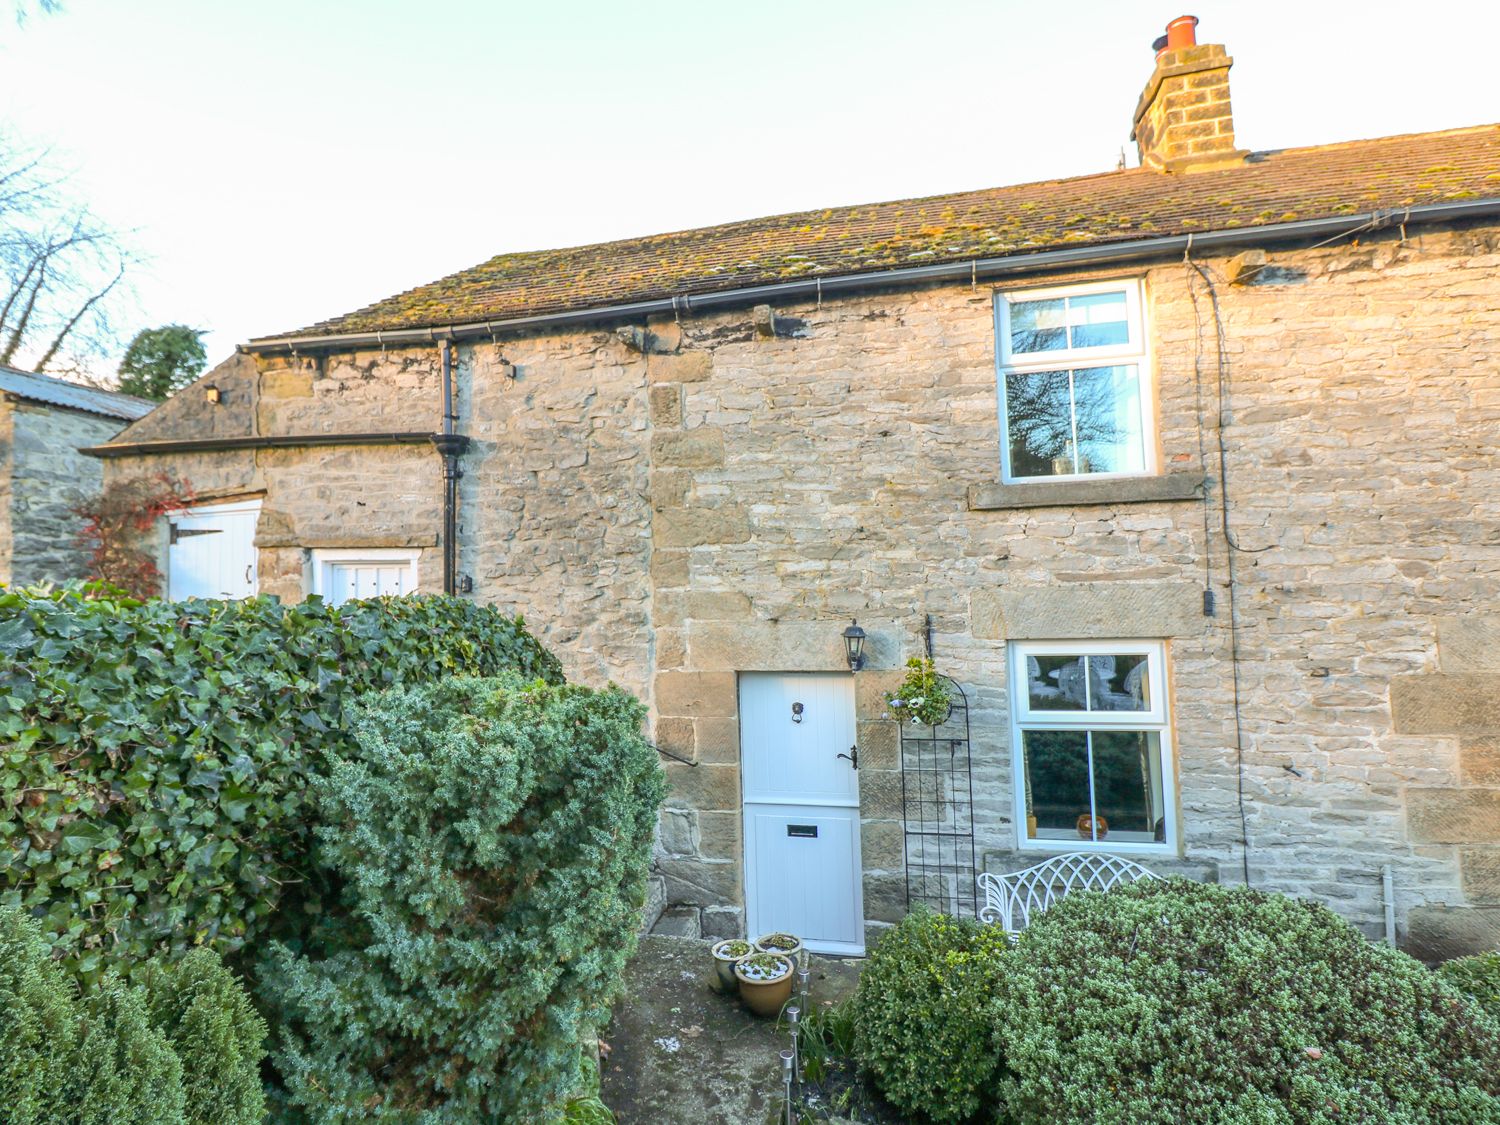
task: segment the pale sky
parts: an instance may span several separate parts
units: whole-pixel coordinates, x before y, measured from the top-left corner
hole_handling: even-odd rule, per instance
[[[763,0],[759,3],[465,0],[65,0],[65,11],[15,26],[0,3],[0,122],[76,171],[76,188],[151,258],[135,275],[137,308],[127,330],[180,320],[207,329],[212,362],[246,339],[307,325],[511,250],[564,246],[809,208],[892,199],[1111,170],[1128,138],[1132,109],[1152,66],[1151,41],[1184,9],[1200,16],[1199,39],[1229,46],[1237,139],[1243,148],[1276,148],[1500,121],[1500,4],[1212,0],[1182,6],[1137,0],[857,0]]]

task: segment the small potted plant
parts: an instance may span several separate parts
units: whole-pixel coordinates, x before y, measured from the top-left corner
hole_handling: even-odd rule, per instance
[[[794,962],[792,958],[779,954],[761,952],[753,954],[736,962],[732,971],[739,982],[740,996],[752,1012],[761,1017],[777,1017],[791,996]]]
[[[774,932],[760,936],[754,943],[757,952],[778,954],[791,958],[798,967],[802,967],[805,963],[806,958],[803,944],[798,937],[784,932]]]
[[[946,721],[952,710],[950,689],[947,680],[936,672],[932,659],[913,657],[907,661],[908,674],[896,691],[887,693],[886,699],[889,712],[899,721],[936,727]]]
[[[737,991],[738,983],[734,973],[734,963],[756,952],[750,943],[739,939],[726,939],[715,943],[711,949],[716,978],[722,992],[732,994]]]

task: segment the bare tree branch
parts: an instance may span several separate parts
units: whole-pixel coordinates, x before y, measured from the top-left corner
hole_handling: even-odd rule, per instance
[[[125,264],[122,260],[114,277],[101,289],[88,298],[73,316],[67,321],[54,338],[52,342],[35,367],[36,372],[45,371],[66,338],[89,311],[105,298],[125,277]]]

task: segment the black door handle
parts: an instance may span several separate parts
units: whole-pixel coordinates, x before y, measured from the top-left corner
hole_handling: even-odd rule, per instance
[[[849,760],[853,769],[858,770],[858,751],[857,746],[851,746],[849,753],[839,753],[836,758]]]

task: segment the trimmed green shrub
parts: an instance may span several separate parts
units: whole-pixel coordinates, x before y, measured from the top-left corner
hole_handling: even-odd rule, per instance
[[[356,746],[330,757],[327,775],[311,783],[319,824],[317,861],[342,882],[342,894],[304,949],[280,946],[259,974],[282,1031],[274,1054],[290,1103],[319,1125],[365,1120],[416,1123],[554,1120],[575,1088],[580,1060],[621,984],[645,899],[653,829],[665,786],[655,752],[640,735],[644,708],[616,687],[602,692],[508,678],[458,680],[382,693],[362,704],[354,727]]]
[[[1496,1023],[1500,1023],[1500,949],[1449,961],[1439,967],[1439,973],[1446,982],[1478,1003]]]
[[[1253,891],[1174,880],[1142,882],[1106,893],[1071,894],[1031,923],[1009,960],[995,1013],[1008,1071],[999,1084],[1003,1103],[1017,1122],[1070,1120],[1137,1125],[1190,1121],[1334,1125],[1338,1122],[1500,1123],[1500,1034],[1479,1011],[1416,960],[1372,942],[1321,905]]]
[[[49,954],[49,948],[36,926],[17,909],[0,907],[0,1102],[7,1125],[52,1125],[71,1090],[72,1066],[77,1036],[74,988]]]
[[[260,1073],[265,1029],[243,988],[210,950],[197,950],[175,966],[156,961],[143,969],[144,986],[131,985],[111,970],[81,995],[59,965],[35,921],[16,908],[0,906],[0,1120],[7,1125],[259,1125],[265,1115]]]
[[[890,1103],[920,1119],[936,1122],[965,1122],[993,1112],[995,1075],[1004,1062],[993,1037],[998,980],[1011,958],[1008,939],[1000,928],[924,911],[908,916],[876,944],[860,977],[854,1007],[854,1053],[860,1067]]]
[[[379,599],[332,608],[316,599],[291,607],[263,598],[240,601],[137,602],[70,591],[0,590],[0,862],[0,902],[41,914],[44,933],[72,970],[90,979],[110,965],[137,962],[162,949],[179,955],[198,944],[232,952],[269,926],[275,913],[292,923],[316,910],[318,887],[305,881],[308,774],[323,752],[347,747],[346,700],[374,689],[456,675],[488,675],[507,670],[560,683],[559,664],[513,618],[461,599],[442,597]],[[287,886],[312,902],[290,900]]]
[[[181,1063],[186,1122],[190,1125],[261,1125],[266,1111],[260,1064],[265,1055],[266,1027],[239,981],[210,949],[197,949],[172,966],[153,962],[142,975],[152,1025],[163,1033]]]
[[[79,1091],[65,1103],[70,1112],[64,1120],[82,1125],[184,1125],[182,1066],[165,1035],[151,1024],[142,991],[110,972],[84,996],[81,1029],[74,1065]]]

